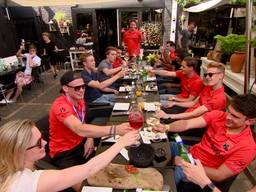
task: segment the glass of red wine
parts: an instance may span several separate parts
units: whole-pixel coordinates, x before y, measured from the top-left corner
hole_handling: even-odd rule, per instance
[[[129,115],[128,120],[129,118],[129,123],[132,128],[136,130],[138,130],[142,128],[144,123],[144,118],[143,113],[140,109],[138,105],[134,104],[131,109]],[[135,145],[132,146],[134,147],[138,147],[140,144],[139,140]]]

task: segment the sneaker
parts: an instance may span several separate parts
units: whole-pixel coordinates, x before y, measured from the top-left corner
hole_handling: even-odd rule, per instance
[[[3,99],[0,101],[0,104],[4,104],[8,103],[8,99],[7,102]]]

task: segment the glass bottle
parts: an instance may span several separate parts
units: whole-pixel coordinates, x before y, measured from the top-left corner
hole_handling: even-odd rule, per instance
[[[174,138],[176,142],[178,145],[179,149],[179,153],[183,160],[187,161],[187,162],[191,163],[189,155],[187,150],[181,138],[178,134],[174,134]]]

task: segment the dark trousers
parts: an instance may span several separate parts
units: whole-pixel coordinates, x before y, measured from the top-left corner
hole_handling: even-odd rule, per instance
[[[55,156],[52,160],[53,164],[57,167],[61,169],[67,168],[72,166],[79,165],[86,163],[90,158],[85,159],[85,157],[83,157],[84,151],[84,145],[85,141],[84,141],[80,143],[80,144],[73,148],[67,151],[62,152],[55,155]],[[89,156],[92,157],[93,155],[93,154]]]

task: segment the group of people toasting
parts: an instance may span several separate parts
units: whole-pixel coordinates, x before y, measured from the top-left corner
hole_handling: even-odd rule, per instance
[[[28,119],[10,121],[0,128],[0,191],[6,192],[27,191],[35,192],[58,191],[71,187],[76,191],[80,190],[82,181],[88,177],[93,175],[109,164],[112,160],[124,147],[135,144],[139,139],[139,131],[132,129],[127,122],[116,125],[99,126],[91,124],[86,121],[88,114],[85,102],[108,103],[114,105],[119,84],[115,81],[125,76],[127,72],[121,69],[125,61],[119,60],[120,48],[108,47],[106,51],[106,57],[96,69],[95,57],[91,54],[84,54],[81,58],[84,68],[80,74],[68,70],[60,79],[61,95],[54,100],[49,112],[49,154],[53,162],[60,170],[34,170],[34,163],[46,155],[45,148],[46,143],[34,122]],[[256,147],[250,126],[254,124],[254,119],[256,115],[256,96],[251,94],[237,95],[227,104],[223,83],[225,75],[225,66],[217,62],[209,63],[202,79],[196,72],[197,62],[195,58],[184,55],[187,51],[176,50],[173,42],[167,42],[160,52],[160,57],[154,68],[148,68],[149,72],[154,73],[157,77],[159,85],[164,80],[174,80],[176,88],[181,87],[178,94],[172,92],[172,85],[162,86],[166,94],[159,95],[162,106],[156,113],[159,118],[172,118],[175,122],[165,125],[159,123],[153,126],[154,132],[185,132],[189,130],[194,130],[189,134],[197,134],[199,129],[204,131],[200,142],[187,148],[197,163],[193,164],[184,161],[180,156],[178,146],[175,142],[170,142],[170,148],[173,158],[175,181],[179,191],[186,191],[181,185],[190,181],[196,183],[187,191],[221,191],[214,185],[242,172],[256,156]],[[143,39],[143,33],[137,27],[137,21],[131,20],[129,29],[123,34],[123,43],[127,48],[129,56],[135,56],[139,54],[140,44]],[[120,139],[107,150],[99,155],[92,157],[95,149],[94,138],[111,135],[120,134]],[[49,36],[45,33],[43,37],[46,43],[45,52],[51,55],[49,50],[56,49],[55,45],[49,43]],[[39,65],[35,57],[31,58],[28,54],[28,66]],[[58,76],[54,64],[54,57],[50,57],[54,77]]]

